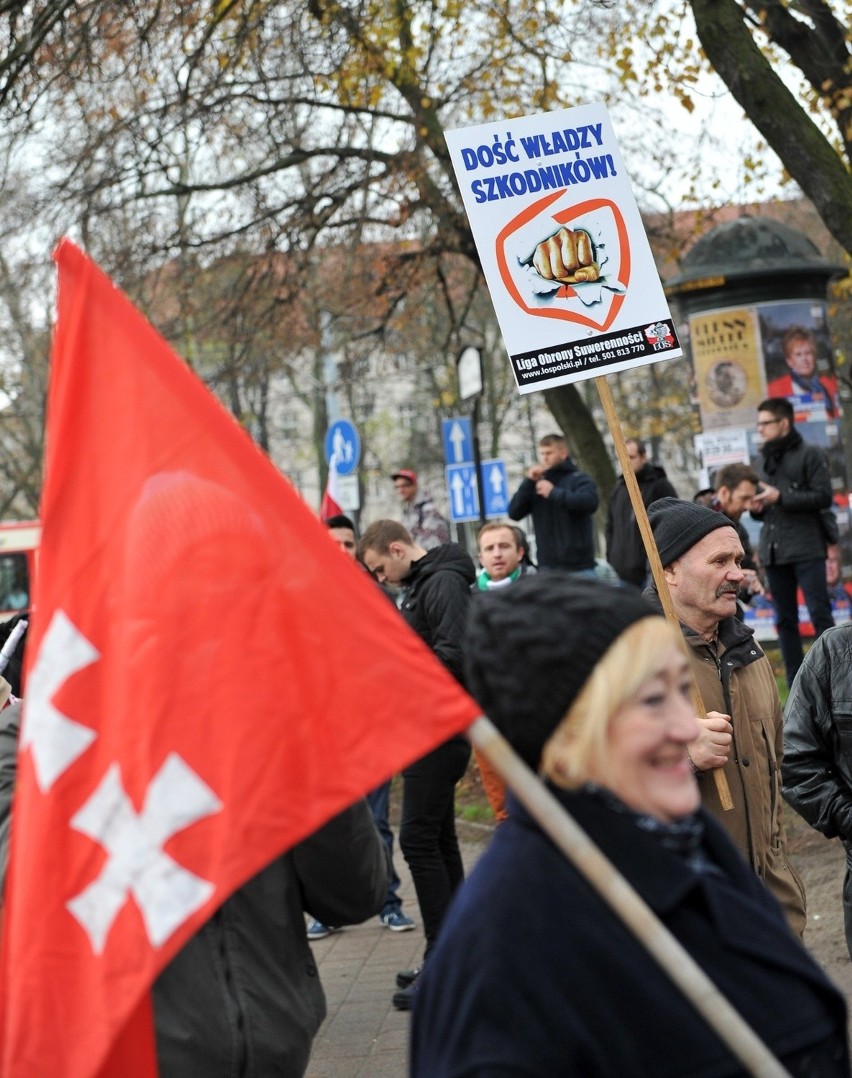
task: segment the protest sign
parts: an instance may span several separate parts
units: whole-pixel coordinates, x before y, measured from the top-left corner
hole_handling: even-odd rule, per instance
[[[446,132],[449,150],[519,391],[526,393],[683,355],[631,188],[605,106],[596,103]]]

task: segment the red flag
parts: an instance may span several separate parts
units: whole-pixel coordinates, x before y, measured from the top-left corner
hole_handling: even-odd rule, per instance
[[[340,503],[339,482],[339,475],[337,467],[337,453],[333,452],[330,458],[327,483],[320,508],[320,519],[326,521],[335,516],[341,515],[343,511]]]
[[[39,574],[28,648],[28,688],[22,727],[2,961],[2,1074],[8,1078],[78,1077],[107,1073],[136,1078],[154,1074],[148,989],[158,972],[229,893],[276,856],[363,793],[471,721],[479,711],[358,567],[336,548],[326,531],[244,432],[96,266],[70,243],[59,246],[58,321],[53,348]]]

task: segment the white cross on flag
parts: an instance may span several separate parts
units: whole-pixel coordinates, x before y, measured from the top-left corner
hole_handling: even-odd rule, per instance
[[[100,270],[69,242],[58,248],[59,300],[52,359],[39,569],[28,649],[29,670],[18,767],[0,975],[0,1073],[6,1078],[154,1077],[156,1070],[149,990],[159,971],[228,895],[277,856],[371,788],[474,720],[479,709],[403,622],[372,581],[333,544],[326,530],[250,439]]]

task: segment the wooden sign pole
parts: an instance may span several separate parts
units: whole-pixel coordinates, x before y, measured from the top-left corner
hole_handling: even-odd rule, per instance
[[[629,460],[626,444],[606,376],[599,376],[594,379],[613,440],[633,510],[644,544],[652,574],[666,619],[675,627],[685,654],[689,657],[689,647],[683,638],[678,619],[673,606],[668,586],[635,474]],[[722,807],[727,812],[734,807],[726,777],[722,768],[714,768],[713,775]],[[697,714],[706,717],[706,710],[697,685],[693,677],[692,688],[693,705]]]

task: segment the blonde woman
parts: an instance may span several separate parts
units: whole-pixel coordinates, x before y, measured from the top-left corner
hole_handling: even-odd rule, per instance
[[[591,581],[544,573],[474,603],[466,644],[468,686],[485,711],[531,766],[540,769],[553,792],[793,1075],[849,1075],[844,1001],[787,928],[779,907],[712,818],[703,811],[686,748],[699,732],[690,701],[690,674],[674,631],[636,594]],[[417,1078],[554,1078],[558,1076],[724,1076],[742,1074],[741,1066],[647,953],[520,806],[510,800],[510,814],[448,913],[437,948],[424,969],[415,999],[410,1073]]]

